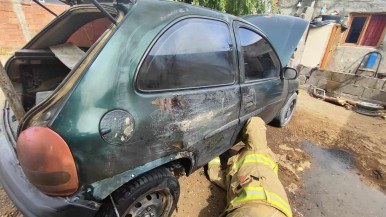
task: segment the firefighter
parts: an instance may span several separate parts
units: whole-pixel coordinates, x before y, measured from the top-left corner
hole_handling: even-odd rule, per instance
[[[210,180],[220,187],[227,191],[227,206],[224,214],[228,217],[292,217],[292,213],[285,190],[278,177],[278,167],[277,160],[274,154],[267,145],[266,136],[266,129],[264,121],[260,118],[254,117],[248,120],[241,134],[241,142],[235,145],[235,150],[239,149],[236,154],[228,159],[227,168],[222,170],[219,156],[208,163],[208,175]]]

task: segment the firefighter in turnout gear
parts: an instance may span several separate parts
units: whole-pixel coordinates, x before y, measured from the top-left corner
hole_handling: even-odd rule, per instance
[[[227,169],[223,170],[221,168],[220,158],[218,157],[208,163],[208,175],[210,180],[220,187],[227,191],[227,207],[224,213],[227,217],[292,217],[292,213],[285,190],[278,177],[278,165],[275,155],[267,145],[266,136],[266,129],[264,121],[260,118],[254,117],[248,120],[241,134],[241,142],[234,146],[239,148],[236,154],[228,159]]]

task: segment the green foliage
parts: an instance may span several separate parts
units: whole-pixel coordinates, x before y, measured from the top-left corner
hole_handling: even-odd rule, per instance
[[[270,0],[269,3],[271,8],[271,12],[269,13],[274,14],[281,14],[280,8],[272,1],[274,0]]]
[[[249,14],[265,14],[269,13],[274,14],[279,14],[280,12],[279,8],[274,4],[273,0],[267,0],[269,1],[263,0],[174,0],[177,1],[197,5],[213,9],[231,14],[238,16]]]
[[[225,9],[225,5],[226,1],[222,0],[193,0],[193,4],[198,5],[209,8],[214,9],[220,11],[224,11]]]

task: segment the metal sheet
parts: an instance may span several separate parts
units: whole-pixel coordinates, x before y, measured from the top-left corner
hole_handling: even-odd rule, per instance
[[[65,43],[60,45],[52,46],[50,48],[51,50],[60,61],[70,69],[74,69],[73,68],[82,58],[85,54],[86,53],[72,43]]]

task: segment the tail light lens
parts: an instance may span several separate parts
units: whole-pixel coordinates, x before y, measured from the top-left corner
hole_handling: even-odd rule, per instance
[[[69,148],[65,141],[55,132],[49,128],[45,127],[30,127],[20,133],[17,142],[16,150],[20,164],[25,174],[31,183],[44,193],[53,196],[67,196],[72,194],[78,190],[78,176],[74,160]]]

